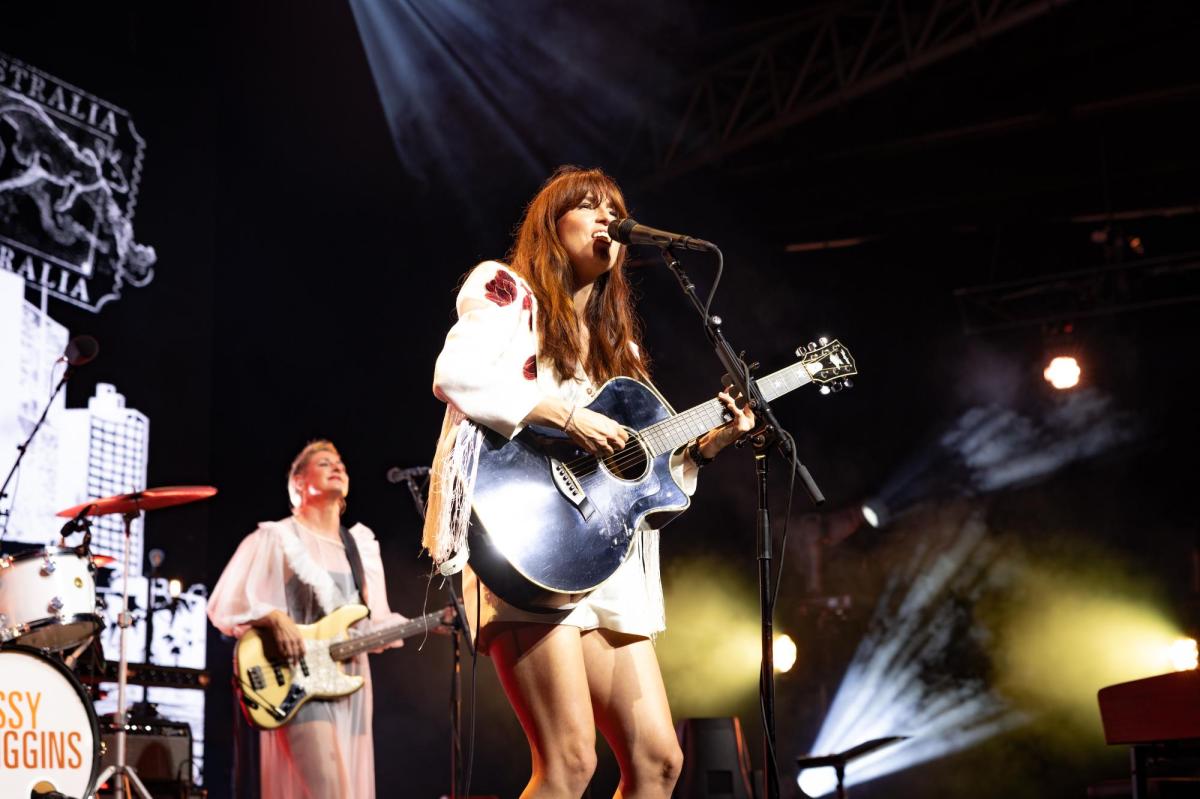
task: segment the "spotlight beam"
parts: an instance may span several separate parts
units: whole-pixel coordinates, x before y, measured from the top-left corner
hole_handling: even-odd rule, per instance
[[[989,541],[983,520],[974,514],[959,524],[949,547],[927,536],[915,548],[909,560],[893,576],[882,593],[866,635],[860,643],[810,751],[835,753],[863,740],[902,735],[913,737],[885,750],[872,753],[846,766],[845,784],[860,783],[957,751],[1025,722],[1026,716],[1010,709],[977,680],[928,680],[929,669],[946,650],[958,632],[959,610],[951,596],[974,601],[988,585],[988,572],[999,550]],[[836,788],[836,776],[822,770],[801,772],[799,785],[809,796],[820,796]]]

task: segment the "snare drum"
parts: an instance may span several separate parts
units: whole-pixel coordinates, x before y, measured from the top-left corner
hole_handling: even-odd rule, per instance
[[[63,664],[35,650],[22,646],[13,646],[0,650],[0,796],[17,798],[55,791],[69,797],[91,797],[100,767],[100,738],[96,714],[80,683]]]
[[[79,555],[73,548],[49,547],[0,557],[0,642],[12,641],[35,648],[57,651],[76,646],[101,629],[103,622],[97,611],[94,569],[90,558]]]

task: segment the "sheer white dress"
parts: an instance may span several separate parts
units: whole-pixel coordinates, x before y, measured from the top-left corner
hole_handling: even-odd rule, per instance
[[[285,611],[296,623],[312,623],[342,605],[362,601],[356,588],[342,542],[309,531],[294,518],[263,523],[242,542],[212,591],[208,607],[209,620],[223,633],[237,637],[249,629],[249,623],[276,610]],[[262,799],[375,799],[372,726],[373,710],[371,676],[366,654],[345,662],[346,673],[363,675],[365,686],[347,698],[329,701],[310,701],[301,708],[294,720],[283,728],[259,733]],[[357,624],[351,634],[360,634],[378,626],[404,620],[389,609],[378,541],[369,529],[360,524],[350,528],[363,564],[366,599],[372,617]]]

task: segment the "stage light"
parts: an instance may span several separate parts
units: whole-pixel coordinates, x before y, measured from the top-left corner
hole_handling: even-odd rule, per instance
[[[1073,356],[1055,356],[1049,363],[1043,371],[1043,376],[1055,389],[1064,390],[1075,387],[1079,382],[1082,371],[1078,362]]]
[[[1200,653],[1196,640],[1188,638],[1178,638],[1170,646],[1168,656],[1174,671],[1184,671],[1195,670],[1200,664]]]
[[[1181,633],[1168,612],[1151,598],[1153,593],[1146,584],[1127,577],[1128,564],[1120,560],[1106,560],[1102,552],[1092,550],[1086,563],[1079,558],[1055,563],[1014,563],[1012,596],[994,627],[994,643],[1004,667],[993,676],[997,689],[1027,708],[1057,713],[1063,741],[1094,727],[1097,691],[1105,686],[1167,673],[1179,668],[1190,649],[1194,664],[1195,644],[1180,643]]]
[[[774,667],[777,672],[786,673],[793,667],[797,659],[798,650],[797,646],[791,637],[785,634],[775,636],[773,647],[773,653]]]
[[[883,527],[888,520],[888,514],[887,509],[883,502],[877,498],[872,498],[865,502],[861,507],[861,513],[864,520],[872,527],[877,529]]]
[[[928,681],[924,676],[944,657],[947,650],[962,634],[957,597],[970,595],[998,553],[980,516],[963,518],[948,511],[905,517],[930,528],[902,567],[895,569],[816,736],[808,751],[816,753],[844,752],[866,741],[905,734],[913,738],[896,746],[873,752],[845,766],[845,785],[860,784],[956,752],[1024,723],[1026,717],[989,692],[981,680]],[[832,769],[811,769],[800,772],[798,784],[809,797],[820,797],[837,790],[837,777]]]
[[[761,633],[756,585],[737,564],[710,558],[673,560],[664,572],[663,577],[668,623],[667,631],[657,638],[656,650],[672,709],[680,717],[719,717],[756,694],[761,663]]]
[[[180,579],[169,579],[168,587],[169,593],[172,599],[178,599],[182,592],[182,583]]]

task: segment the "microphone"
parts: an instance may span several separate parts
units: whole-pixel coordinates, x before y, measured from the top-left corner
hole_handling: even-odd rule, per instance
[[[430,468],[425,466],[418,466],[404,469],[397,467],[389,468],[386,474],[386,478],[389,483],[395,484],[406,481],[426,475],[430,472]]]
[[[64,524],[60,531],[61,537],[65,539],[76,532],[90,530],[90,524],[87,520],[87,516],[94,506],[94,504],[86,504],[74,517]]]
[[[68,342],[62,357],[70,366],[75,367],[81,366],[90,362],[98,355],[99,345],[96,339],[89,335],[81,335],[73,338]]]
[[[704,240],[660,230],[642,225],[632,218],[611,222],[607,229],[611,239],[626,245],[637,244],[653,245],[664,249],[679,248],[701,251],[712,251],[717,250],[716,246]]]

